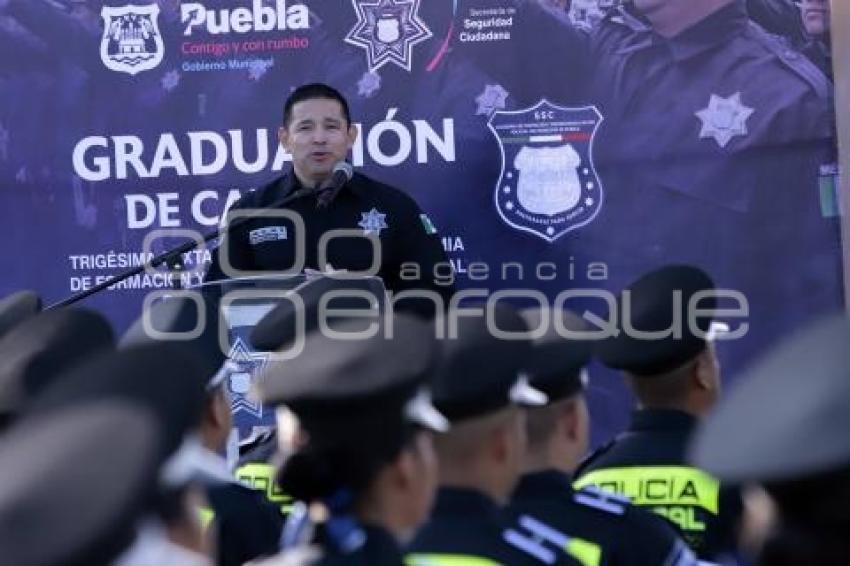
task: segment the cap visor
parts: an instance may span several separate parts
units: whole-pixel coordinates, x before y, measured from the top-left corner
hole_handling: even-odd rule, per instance
[[[425,390],[421,391],[407,403],[404,409],[404,414],[408,421],[419,426],[437,433],[444,433],[448,431],[450,427],[450,423],[443,414],[438,411],[431,401],[430,394]]]
[[[548,396],[541,391],[531,386],[526,376],[521,376],[513,386],[510,391],[509,398],[515,404],[521,406],[534,407],[545,406],[548,402]]]

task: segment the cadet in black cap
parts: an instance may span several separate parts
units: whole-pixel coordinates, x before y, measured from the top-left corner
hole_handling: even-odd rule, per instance
[[[259,351],[275,351],[293,349],[298,336],[304,336],[325,324],[331,328],[341,320],[350,320],[350,316],[338,316],[340,312],[354,310],[362,314],[384,312],[387,295],[383,284],[378,277],[340,277],[316,273],[292,290],[292,294],[297,294],[300,301],[284,299],[255,325],[249,337],[252,346]],[[240,480],[265,491],[269,500],[280,505],[284,512],[289,512],[291,498],[282,491],[275,481],[276,465],[273,459],[277,452],[278,440],[275,430],[259,430],[255,427],[254,433],[240,445],[240,458],[236,473]],[[326,310],[322,312],[323,303]]]
[[[0,556],[3,564],[18,566],[86,566],[110,564],[133,540],[136,520],[141,515],[155,485],[158,465],[158,427],[152,414],[141,407],[113,401],[83,404],[34,419],[22,419],[0,442],[0,466],[5,472],[0,486]],[[109,462],[102,461],[106,445],[109,451]]]
[[[42,307],[42,302],[40,298],[36,293],[26,290],[22,290],[7,296],[0,300],[0,338],[21,323],[40,312]]]
[[[456,310],[449,312],[449,320],[458,319],[456,338],[449,334],[443,342],[441,358],[434,383],[434,403],[452,422],[452,430],[435,441],[440,464],[440,486],[434,511],[408,549],[408,564],[418,565],[471,563],[528,564],[574,564],[561,547],[563,536],[552,537],[553,529],[539,522],[514,524],[503,510],[521,473],[525,446],[525,407],[545,405],[547,396],[530,386],[521,371],[531,352],[527,326],[516,310],[497,302],[487,325],[487,318]],[[511,333],[514,339],[499,339],[493,334],[499,331]]]
[[[232,428],[232,417],[226,379],[225,356],[219,342],[219,331],[222,321],[214,299],[195,292],[174,296],[150,305],[147,311],[127,332],[121,342],[123,347],[160,342],[166,337],[199,329],[196,338],[182,342],[186,347],[193,349],[204,359],[207,379],[205,401],[202,415],[196,423],[198,442],[196,469],[197,480],[204,488],[210,507],[204,510],[204,518],[209,522],[208,531],[214,539],[218,566],[239,566],[251,560],[276,554],[283,521],[279,508],[266,501],[262,493],[239,483],[231,472],[224,454]]]
[[[58,377],[100,352],[114,348],[114,335],[108,321],[97,312],[85,309],[68,308],[40,313],[30,317],[0,339],[0,428],[7,426],[25,409],[28,402]]]
[[[627,498],[605,492],[593,487],[573,491],[571,475],[586,452],[589,438],[589,418],[584,394],[587,378],[586,365],[591,361],[593,344],[589,339],[579,339],[579,333],[588,333],[590,329],[583,319],[568,311],[535,308],[521,311],[532,329],[545,328],[546,332],[534,342],[534,353],[526,368],[532,386],[546,394],[549,400],[546,406],[528,409],[527,419],[528,446],[525,458],[525,472],[512,496],[510,510],[528,522],[528,517],[544,521],[566,535],[562,546],[585,566],[604,565],[695,565],[696,557],[670,526],[660,518],[629,503]]]
[[[696,432],[691,452],[692,461],[724,481],[739,483],[762,482],[778,507],[778,515],[761,553],[759,563],[770,566],[807,564],[836,565],[850,563],[850,542],[846,536],[850,525],[850,443],[850,339],[850,321],[843,316],[834,316],[785,340],[740,378],[738,385]]]
[[[160,471],[155,497],[149,504],[146,523],[141,526],[137,542],[119,562],[120,566],[134,566],[145,563],[153,553],[163,552],[165,556],[178,556],[188,564],[207,564],[206,547],[194,504],[196,497],[203,499],[193,484],[197,469],[196,444],[186,438],[200,420],[208,377],[205,373],[207,366],[186,344],[164,342],[139,346],[119,351],[105,351],[58,378],[29,404],[25,417],[35,419],[86,403],[99,402],[126,402],[154,413],[158,430],[157,454]],[[109,467],[108,452],[101,451],[89,464]]]
[[[627,383],[636,395],[639,406],[627,431],[590,456],[577,472],[577,488],[591,485],[629,496],[635,504],[647,507],[669,520],[701,558],[710,560],[734,549],[741,504],[737,490],[723,489],[715,477],[685,463],[687,443],[699,420],[711,410],[718,398],[721,384],[718,364],[710,335],[719,328],[719,323],[711,324],[716,302],[711,293],[715,286],[709,276],[697,268],[683,265],[672,265],[650,272],[627,287],[618,300],[618,335],[600,342],[597,353],[604,364],[625,373]],[[688,305],[699,295],[706,298],[692,303],[702,310],[690,321]],[[659,337],[639,334],[657,332]],[[679,321],[680,333],[674,328]]]
[[[282,539],[286,552],[268,563],[400,565],[404,563],[400,544],[409,539],[428,514],[436,485],[436,463],[430,434],[447,430],[448,422],[431,404],[425,387],[436,355],[432,327],[412,317],[401,315],[375,326],[375,334],[351,340],[353,333],[362,330],[361,320],[337,324],[334,330],[349,336],[348,340],[317,331],[307,336],[302,354],[290,361],[270,363],[260,376],[261,399],[269,405],[284,405],[298,420],[296,451],[288,455],[278,477],[281,487],[301,502],[290,514]],[[314,512],[318,507],[327,516],[315,538],[309,531],[308,506]],[[312,558],[306,559],[304,542],[313,539]]]

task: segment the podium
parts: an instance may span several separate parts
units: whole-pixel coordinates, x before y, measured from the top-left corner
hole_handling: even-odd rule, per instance
[[[318,304],[321,296],[334,297],[326,292],[338,291],[349,295],[332,298],[328,304],[333,309],[368,308],[382,314],[386,306],[386,290],[380,277],[357,277],[311,273],[292,276],[249,277],[208,282],[191,289],[202,293],[203,297],[214,305],[213,312],[220,313],[219,321],[227,327],[219,330],[227,333],[228,359],[221,369],[232,412],[234,425],[238,431],[240,440],[250,437],[257,429],[267,429],[275,426],[274,410],[264,406],[250,394],[259,375],[271,359],[271,351],[254,348],[250,339],[251,332],[264,317],[278,307],[285,308],[283,319],[292,311],[300,310],[303,317],[292,322],[294,331],[305,333],[316,329]],[[373,296],[375,300],[367,299],[366,295]],[[362,295],[359,299],[352,295]]]

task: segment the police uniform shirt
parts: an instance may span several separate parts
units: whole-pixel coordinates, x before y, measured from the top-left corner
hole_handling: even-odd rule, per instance
[[[263,493],[236,483],[229,482],[206,485],[205,492],[214,515],[212,525],[215,531],[217,565],[222,566],[242,566],[246,561],[263,556],[272,556],[277,552],[283,521],[280,508],[267,501]]]
[[[830,82],[809,60],[781,38],[771,35],[749,19],[743,0],[736,0],[673,38],[662,37],[628,4],[611,11],[590,34],[573,27],[568,19],[545,10],[535,2],[523,2],[516,13],[513,35],[528,55],[524,70],[549,77],[551,85],[522,104],[533,104],[566,80],[578,91],[569,98],[596,105],[604,118],[594,143],[594,163],[604,188],[604,201],[594,221],[569,235],[569,246],[594,261],[604,260],[612,269],[611,287],[635,276],[647,266],[671,261],[701,264],[717,277],[720,287],[741,290],[750,300],[751,332],[747,339],[727,344],[726,368],[743,363],[777,336],[813,316],[840,308],[842,302],[839,224],[820,198],[828,199],[829,165],[835,161]],[[495,60],[487,68],[510,89],[515,68],[498,70],[503,61]],[[794,273],[765,282],[764,273],[787,273],[792,264]],[[489,49],[486,43],[471,49]]]
[[[673,529],[661,519],[631,504],[627,498],[590,487],[574,491],[570,476],[555,470],[525,474],[513,493],[510,508],[516,515],[528,515],[541,520],[568,535],[567,552],[586,566],[634,565],[638,566],[695,564],[695,556],[678,537]]]
[[[590,456],[577,471],[575,486],[580,489],[590,485],[628,496],[634,504],[648,508],[665,517],[678,531],[700,558],[710,560],[735,548],[737,525],[741,512],[740,494],[736,489],[722,486],[717,479],[702,471],[687,464],[686,457],[689,439],[697,424],[697,419],[679,410],[638,410],[634,415],[630,427],[613,441]]]
[[[318,266],[318,244],[322,234],[335,229],[349,229],[365,235],[374,234],[380,238],[380,262],[378,274],[387,288],[396,292],[417,288],[433,290],[447,298],[451,287],[438,285],[434,282],[434,266],[447,260],[440,240],[433,226],[414,201],[403,192],[355,172],[354,177],[346,184],[327,208],[317,208],[317,199],[310,195],[298,198],[286,207],[304,220],[306,235],[297,235],[292,221],[285,218],[257,218],[236,229],[223,243],[229,242],[229,257],[233,266],[239,270],[270,271],[292,270],[295,265],[296,245],[303,246],[306,268],[325,270],[325,266]],[[327,261],[334,269],[365,270],[371,266],[374,254],[372,244],[362,237],[343,237],[330,242],[327,247]],[[246,194],[232,207],[233,211],[265,207],[301,188],[294,173],[290,173],[253,192]],[[207,279],[214,280],[224,278],[220,263],[220,250],[215,250]],[[400,271],[401,265],[408,262],[416,263],[419,273]]]
[[[802,55],[749,20],[743,2],[735,1],[673,39],[662,39],[649,25],[623,8],[606,20],[594,36],[593,48],[597,55],[591,98],[600,101],[608,126],[601,129],[599,165],[608,200],[599,217],[582,236],[584,245],[605,241],[607,257],[637,271],[656,263],[672,261],[696,262],[717,276],[720,286],[741,291],[750,299],[752,331],[748,339],[729,343],[731,351],[748,356],[805,318],[839,307],[841,299],[838,225],[834,218],[824,218],[819,183],[820,167],[835,161],[829,80]],[[764,273],[785,273],[791,264],[796,274],[764,281]]]
[[[479,491],[470,489],[442,487],[438,492],[430,519],[419,531],[408,549],[407,564],[413,566],[448,566],[467,563],[478,564],[482,566],[510,565],[579,564],[563,553],[563,547],[558,547],[553,539],[545,540],[540,530],[535,531],[534,525],[524,525],[512,521],[507,513],[498,507],[494,501]],[[539,524],[547,535],[555,532],[547,525]],[[557,533],[556,537],[559,542],[563,535]]]

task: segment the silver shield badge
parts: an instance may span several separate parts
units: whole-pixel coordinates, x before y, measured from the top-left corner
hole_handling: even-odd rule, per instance
[[[513,228],[536,235],[551,243],[567,233],[591,222],[599,212],[604,198],[603,187],[593,164],[593,141],[603,118],[595,106],[570,108],[552,104],[544,99],[532,107],[515,111],[497,111],[491,116],[488,125],[498,141],[502,158],[502,166],[494,197],[497,210],[504,221]]]
[[[135,75],[143,71],[155,68],[162,62],[164,54],[164,44],[158,25],[159,6],[154,4],[144,6],[128,5],[121,7],[104,6],[100,12],[104,22],[104,28],[100,46],[100,56],[105,66],[111,70]]]

